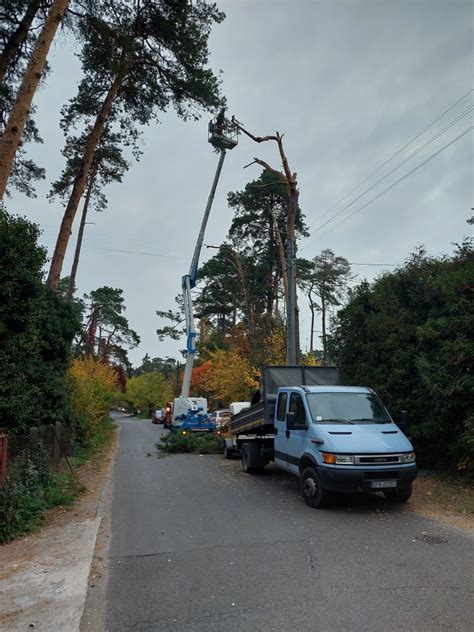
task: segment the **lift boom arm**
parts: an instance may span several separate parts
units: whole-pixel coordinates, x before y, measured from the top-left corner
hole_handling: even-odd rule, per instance
[[[182,287],[187,339],[187,357],[184,374],[181,396],[183,398],[188,398],[192,371],[196,349],[196,339],[197,333],[195,328],[193,306],[191,290],[195,287],[200,254],[203,243],[205,231],[225,157],[226,153],[226,149],[221,147],[219,160],[203,217],[199,234],[188,274],[182,277]]]

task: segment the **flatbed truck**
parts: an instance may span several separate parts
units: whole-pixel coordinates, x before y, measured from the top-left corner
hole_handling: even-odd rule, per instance
[[[302,495],[309,506],[319,508],[328,506],[334,493],[383,492],[387,499],[403,502],[409,499],[417,470],[413,447],[402,431],[402,422],[397,426],[376,393],[369,387],[341,386],[340,371],[335,367],[315,367],[295,366],[281,367],[267,366],[262,372],[261,401],[232,417],[224,435],[224,457],[231,458],[235,453],[241,456],[243,470],[250,474],[262,473],[267,463],[274,462],[279,468],[299,477]]]

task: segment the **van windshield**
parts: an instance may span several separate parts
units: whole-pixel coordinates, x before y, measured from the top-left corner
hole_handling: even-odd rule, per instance
[[[392,423],[383,405],[376,395],[368,393],[333,392],[331,393],[307,393],[307,399],[313,422],[316,423],[335,423],[356,424],[379,423]]]

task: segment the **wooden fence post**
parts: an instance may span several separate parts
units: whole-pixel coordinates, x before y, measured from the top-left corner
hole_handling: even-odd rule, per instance
[[[6,479],[7,474],[8,454],[8,434],[1,434],[0,437],[0,488],[2,487]]]

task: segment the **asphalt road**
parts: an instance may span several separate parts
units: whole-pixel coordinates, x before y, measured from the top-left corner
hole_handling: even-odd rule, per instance
[[[112,538],[109,553],[109,578],[106,593],[105,627],[109,632],[157,630],[249,632],[324,631],[466,631],[474,629],[473,573],[474,569],[473,537],[464,532],[391,505],[376,496],[354,499],[327,510],[313,510],[305,505],[299,494],[297,480],[272,468],[263,476],[255,477],[242,473],[238,460],[226,461],[219,455],[170,455],[160,459],[154,446],[163,429],[148,422],[122,419],[111,513]]]

